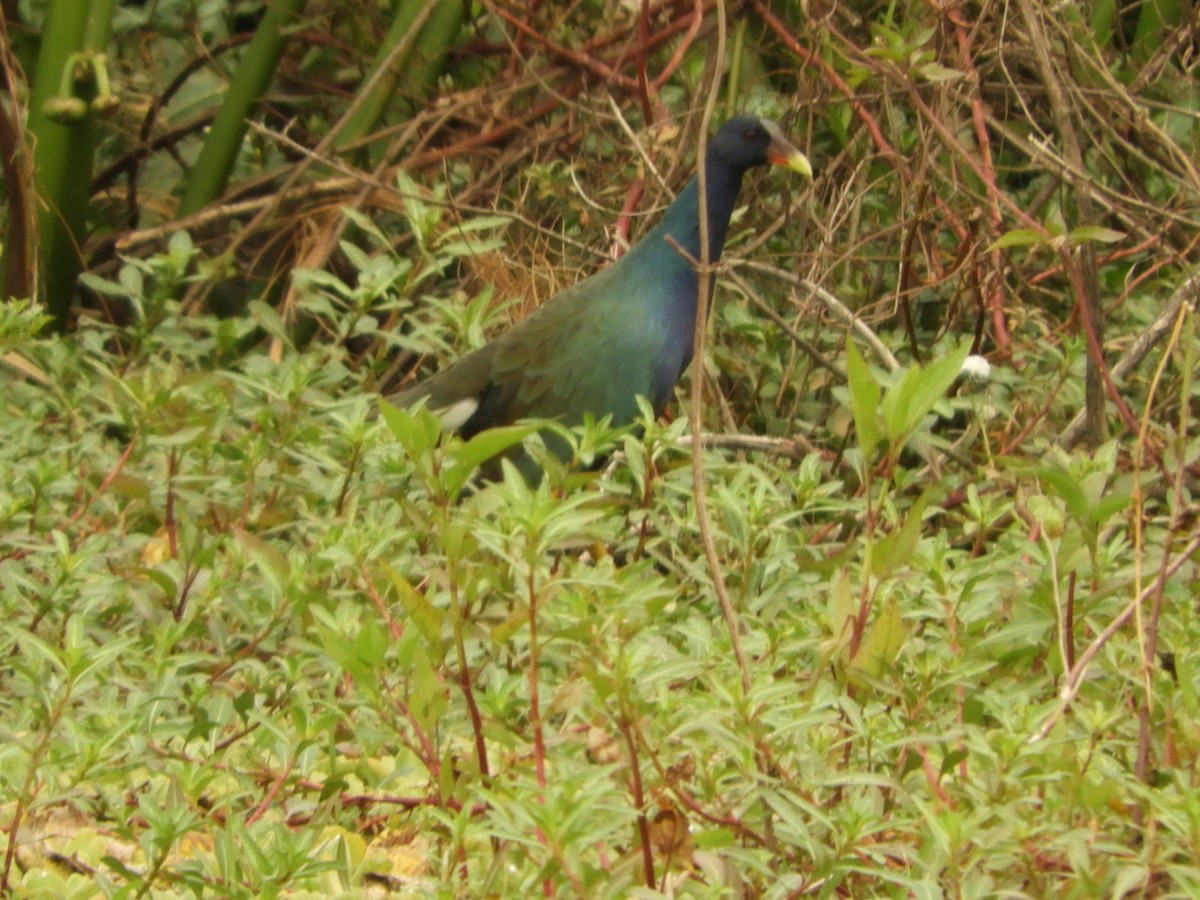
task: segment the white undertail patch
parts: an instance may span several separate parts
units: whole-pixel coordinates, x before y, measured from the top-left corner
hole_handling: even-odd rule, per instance
[[[479,400],[473,397],[461,400],[445,408],[436,411],[444,431],[457,431],[474,415],[479,406]]]

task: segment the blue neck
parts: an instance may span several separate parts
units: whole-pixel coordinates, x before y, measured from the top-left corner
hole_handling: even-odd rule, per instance
[[[697,263],[700,259],[699,199],[698,178],[693,177],[668,209],[659,225],[649,233],[645,242],[653,247],[666,244],[671,253],[679,257],[679,251],[670,245],[672,241]],[[714,263],[720,259],[730,219],[739,191],[743,172],[726,165],[715,164],[710,158],[706,164],[706,181],[709,253],[709,262]]]
[[[664,214],[663,220],[617,262],[611,271],[624,273],[620,284],[625,288],[624,299],[648,306],[655,312],[664,343],[656,356],[651,391],[656,410],[661,411],[681,373],[690,362],[700,280],[695,267],[700,261],[699,196],[698,180],[694,176]],[[709,263],[716,263],[720,258],[744,171],[708,159],[706,167]],[[651,285],[650,293],[632,288]]]

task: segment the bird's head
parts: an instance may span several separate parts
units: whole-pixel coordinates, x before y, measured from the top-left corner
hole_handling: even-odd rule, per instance
[[[768,119],[745,116],[737,116],[727,121],[710,140],[708,152],[734,168],[746,169],[769,163],[786,167],[807,177],[812,177],[812,169],[808,158],[788,141],[776,123]]]

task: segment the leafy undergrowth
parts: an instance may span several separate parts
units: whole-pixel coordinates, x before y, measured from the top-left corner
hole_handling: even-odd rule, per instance
[[[0,769],[6,884],[24,896],[601,896],[870,896],[929,897],[1191,895],[1200,890],[1198,650],[1200,639],[1185,468],[1198,449],[1188,410],[1162,406],[1157,466],[1115,441],[1093,454],[1060,454],[1033,436],[1020,459],[996,456],[988,436],[1018,391],[1000,377],[945,395],[963,352],[948,344],[924,370],[881,375],[857,353],[843,354],[850,386],[834,393],[855,421],[858,445],[824,434],[825,453],[704,451],[709,522],[749,666],[745,688],[702,550],[683,421],[647,424],[644,438],[593,428],[573,436],[584,462],[621,450],[607,467],[585,475],[556,468],[534,489],[515,476],[479,489],[467,480],[480,455],[523,433],[488,433],[470,443],[438,443],[430,417],[378,409],[339,344],[269,355],[236,353],[254,323],[189,317],[152,285],[183,277],[186,240],[169,256],[127,267],[121,284],[150,298],[131,330],[86,326],[70,340],[35,339],[35,318],[6,306],[0,497]],[[1057,366],[1028,366],[1023,390],[1050,394]],[[1190,372],[1190,352],[1169,363]]]
[[[86,73],[106,71],[123,103],[93,130],[65,132],[36,148],[95,145],[97,169],[70,182],[93,193],[70,246],[86,262],[77,333],[50,341],[25,306],[0,301],[0,897],[379,896],[1065,897],[1200,896],[1196,549],[1198,231],[1200,104],[1191,3],[743,3],[729,6],[727,57],[719,61],[718,4],[444,4],[466,13],[427,107],[411,65],[370,138],[353,135],[384,83],[369,58],[394,60],[391,4],[307,4],[221,202],[182,222],[172,198],[190,195],[218,99],[259,42],[241,40],[248,4],[119,3],[107,62],[87,54],[52,89],[91,91]],[[739,194],[707,356],[706,517],[698,512],[681,403],[637,437],[595,426],[573,437],[584,472],[553,466],[543,485],[470,483],[487,451],[534,435],[518,429],[442,446],[428,418],[379,408],[373,397],[472,347],[645,231],[693,165],[706,93],[723,108],[773,116],[817,164],[813,183],[755,171]],[[68,210],[6,146],[3,270],[33,293],[39,210]],[[22,96],[16,56],[31,74],[40,10],[68,3],[6,5],[9,133],[45,111]],[[989,378],[954,382],[968,342],[995,362]],[[1090,453],[1070,421],[1091,397]],[[75,278],[55,278],[62,313]]]

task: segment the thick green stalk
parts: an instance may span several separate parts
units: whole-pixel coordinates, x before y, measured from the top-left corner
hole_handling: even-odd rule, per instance
[[[1172,28],[1177,27],[1181,20],[1181,6],[1179,0],[1148,0],[1141,6],[1132,46],[1135,51],[1142,54],[1144,58],[1149,58],[1162,44],[1164,38]]]
[[[15,101],[6,108],[0,108],[0,164],[6,196],[8,217],[5,237],[0,243],[0,301],[16,298],[32,298],[37,292],[37,207],[35,181],[33,173],[32,147],[27,145],[25,131],[22,125],[23,109],[14,99],[20,96],[15,73],[21,70],[12,51],[4,15],[0,12],[0,66],[3,70],[0,89]]]
[[[436,0],[435,8],[426,25],[421,31],[412,63],[407,69],[405,81],[405,98],[422,100],[441,73],[444,60],[449,50],[458,38],[462,29],[467,5],[461,0]]]
[[[28,129],[34,148],[36,182],[41,205],[38,216],[40,239],[43,298],[58,330],[67,328],[76,282],[82,267],[81,247],[85,236],[91,174],[96,141],[96,113],[89,103],[97,96],[96,67],[105,65],[100,57],[107,45],[115,0],[56,0],[48,11],[31,92]],[[51,119],[51,106],[57,101],[78,102],[74,118]]]
[[[420,98],[440,73],[444,57],[461,31],[465,9],[463,0],[397,0],[395,16],[364,83],[366,94],[357,105],[337,138],[336,149],[344,150],[367,136],[376,125],[396,93],[396,85],[400,75],[404,75],[403,89],[406,97]]]
[[[246,130],[249,115],[269,85],[286,45],[287,37],[285,29],[298,20],[305,0],[274,0],[267,5],[267,10],[233,77],[198,159],[193,167],[178,210],[179,219],[193,214],[218,197],[223,192],[234,167]]]

